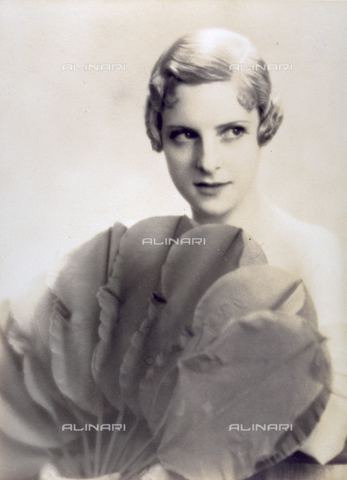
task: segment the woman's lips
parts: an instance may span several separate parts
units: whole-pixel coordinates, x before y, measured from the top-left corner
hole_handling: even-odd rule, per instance
[[[204,195],[213,196],[217,195],[229,185],[233,183],[230,181],[227,182],[194,182],[195,187],[196,187],[199,192],[200,193]]]

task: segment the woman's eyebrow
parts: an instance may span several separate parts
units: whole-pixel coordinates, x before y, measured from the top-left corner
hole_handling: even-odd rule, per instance
[[[233,127],[237,126],[241,124],[250,124],[251,122],[247,120],[243,119],[241,120],[237,120],[216,126],[215,129],[216,130],[222,130],[229,127]]]
[[[183,129],[187,130],[196,131],[196,129],[182,125],[167,125],[163,128],[168,129]]]
[[[250,124],[251,122],[245,119],[239,119],[241,120],[236,120],[229,122],[225,124],[217,125],[219,126],[214,127],[216,131],[220,131],[225,129],[230,128],[244,124]],[[198,129],[184,125],[180,125],[170,124],[164,127],[165,130],[182,129],[196,132],[199,130]]]

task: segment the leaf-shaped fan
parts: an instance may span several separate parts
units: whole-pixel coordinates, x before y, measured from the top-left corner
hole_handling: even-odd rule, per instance
[[[178,361],[178,369],[166,372],[173,377],[176,385],[168,406],[166,393],[158,389],[148,420],[154,431],[161,427],[161,441],[157,454],[164,467],[192,480],[243,479],[266,467],[276,463],[291,454],[312,431],[324,409],[329,396],[330,373],[329,362],[323,339],[315,327],[313,306],[301,282],[294,281],[287,273],[267,265],[244,267],[225,275],[215,282],[200,301],[195,312],[193,328],[198,334],[187,345],[184,353]],[[162,418],[155,414],[160,409]]]
[[[119,372],[125,354],[129,347],[132,337],[146,317],[149,299],[159,282],[161,269],[170,248],[170,244],[164,242],[166,238],[177,238],[192,227],[190,220],[186,217],[175,217],[154,217],[138,223],[129,229],[122,238],[113,268],[112,274],[107,285],[99,290],[98,295],[101,307],[99,334],[100,340],[95,351],[93,362],[93,372],[96,379],[110,403],[118,409],[122,408],[122,398],[119,382]],[[128,355],[124,364],[124,371],[127,372],[128,361],[130,370],[134,366],[133,355]],[[156,239],[156,245],[143,242],[143,239]],[[122,378],[126,390],[128,375]],[[133,407],[131,393],[128,397],[130,406]]]
[[[51,358],[51,353],[48,342],[49,334],[49,323],[51,314],[56,297],[49,291],[47,291],[37,307],[33,318],[32,331],[30,335],[22,331],[21,327],[11,314],[9,315],[6,327],[8,342],[12,349],[19,354],[22,359],[23,373],[24,382],[28,392],[34,401],[49,413],[52,418],[60,428],[62,424],[73,422],[73,416],[67,407],[67,402],[66,398],[58,388],[55,382],[52,374],[50,362]]]
[[[83,318],[78,319],[75,313],[75,321],[71,322],[64,306],[59,300],[57,300],[52,318],[50,343],[52,354],[52,368],[55,381],[62,393],[72,400],[76,405],[90,413],[97,415],[101,412],[103,403],[102,394],[96,387],[95,381],[92,375],[90,363],[85,363],[85,357],[92,354],[87,352],[93,347],[93,342],[84,335],[84,331]]]
[[[251,265],[240,268],[229,275],[225,275],[216,282],[206,293],[199,303],[194,314],[193,327],[195,338],[189,345],[190,351],[198,342],[198,348],[203,349],[210,342],[220,335],[222,328],[227,324],[229,319],[238,317],[261,310],[277,310],[288,315],[300,315],[304,317],[314,325],[317,324],[316,315],[313,303],[307,292],[302,280],[295,280],[287,273],[275,267],[267,265]]]
[[[53,291],[56,297],[53,313],[51,317],[50,337],[49,341],[52,353],[52,367],[54,379],[62,393],[71,400],[79,407],[99,417],[102,413],[103,408],[102,393],[97,386],[93,376],[91,364],[95,347],[98,341],[98,324],[96,320],[100,314],[100,308],[96,295],[101,285],[106,284],[108,276],[110,248],[112,241],[119,243],[121,237],[125,230],[124,226],[116,223],[112,230],[102,232],[71,254],[68,261],[53,285]]]
[[[1,381],[0,396],[1,404],[0,408],[1,416],[1,430],[7,435],[15,440],[34,447],[47,448],[56,448],[62,446],[61,436],[54,423],[46,412],[33,401],[25,388],[19,360],[11,350],[4,337],[2,331],[0,331],[1,345]]]
[[[153,365],[149,366],[142,362],[142,375],[143,379],[140,387],[141,407],[150,425],[152,421],[152,414],[161,419],[166,402],[154,401],[155,397],[159,391],[169,400],[174,384],[176,363],[184,347],[191,335],[191,327],[195,308],[201,298],[211,285],[219,278],[228,272],[235,270],[241,265],[249,263],[262,263],[266,261],[264,255],[256,244],[240,229],[226,225],[206,225],[192,229],[181,237],[186,239],[205,238],[205,245],[193,245],[193,242],[172,247],[162,271],[161,286],[161,291],[155,298],[158,306],[152,310],[157,313],[152,327],[148,329],[148,334],[141,346],[143,352],[141,357],[154,359]],[[173,370],[172,375],[167,376],[167,372]]]
[[[0,463],[0,478],[12,478],[12,464],[17,464],[16,473],[25,477],[38,471],[43,464],[53,457],[69,459],[68,446],[73,441],[78,439],[78,433],[62,429],[63,424],[76,423],[76,418],[71,408],[71,403],[59,390],[53,379],[50,367],[50,353],[49,348],[44,349],[39,334],[32,339],[23,332],[17,322],[10,315],[6,328],[8,340],[2,335],[3,344],[1,364],[5,369],[1,376],[2,383],[0,396],[3,403],[1,409],[1,428],[6,434],[6,439],[0,435],[2,457]],[[40,313],[44,312],[43,319],[49,319],[50,311],[45,308],[49,303],[46,296],[40,304]],[[69,468],[67,472],[76,472],[79,463],[70,459],[70,463],[74,468]],[[77,443],[73,442],[73,451]]]
[[[31,447],[31,446],[23,443],[14,441],[1,433],[0,431],[0,478],[5,479],[12,479],[14,474],[14,470],[13,466],[15,465],[15,472],[16,478],[34,478],[34,475],[40,470],[42,466],[50,460],[50,456],[48,452],[40,448]]]

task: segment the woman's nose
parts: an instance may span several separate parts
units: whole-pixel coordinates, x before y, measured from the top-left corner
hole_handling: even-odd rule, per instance
[[[220,153],[218,148],[217,141],[214,139],[206,138],[208,139],[202,139],[196,146],[196,164],[197,168],[207,173],[213,173],[221,167],[221,162]]]

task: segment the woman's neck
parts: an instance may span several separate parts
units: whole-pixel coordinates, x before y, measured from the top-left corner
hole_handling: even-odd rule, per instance
[[[219,223],[235,226],[244,230],[248,233],[255,236],[263,230],[264,221],[264,217],[271,209],[272,204],[268,201],[264,195],[260,193],[257,187],[255,186],[237,207],[227,214],[219,217],[201,217],[193,213],[193,220],[196,224]]]

